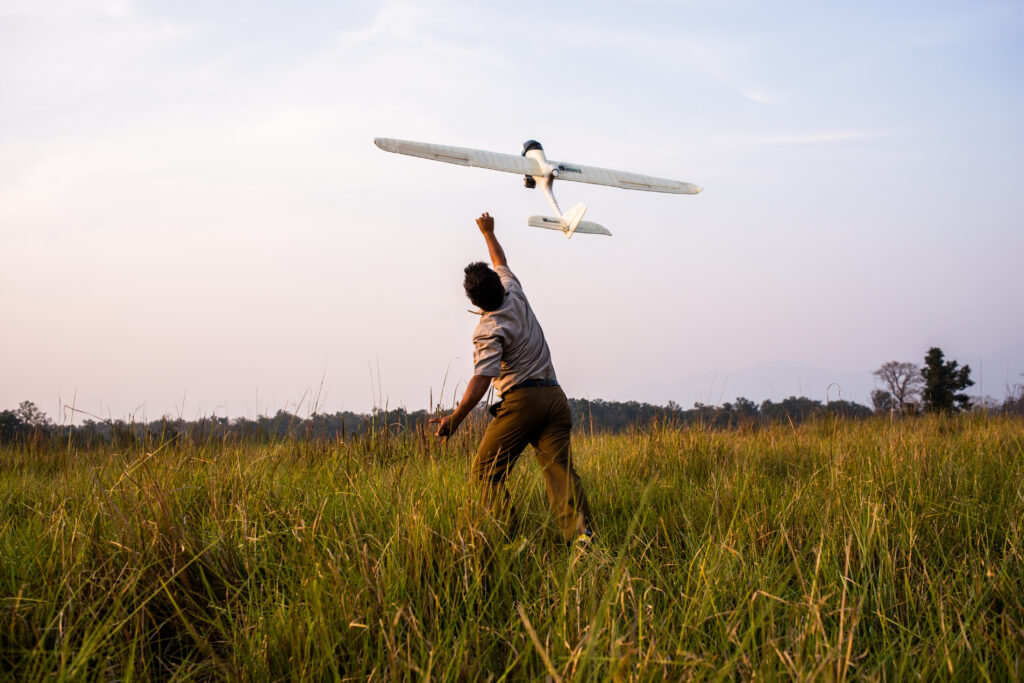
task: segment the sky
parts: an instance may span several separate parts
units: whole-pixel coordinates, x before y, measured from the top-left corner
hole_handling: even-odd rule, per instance
[[[472,374],[473,315],[461,289],[462,267],[487,255],[473,219],[487,210],[547,336],[560,381],[570,397],[689,404],[747,398],[780,400],[796,390],[819,400],[838,396],[867,403],[874,369],[889,360],[920,362],[931,345],[975,369],[985,393],[1000,399],[1024,371],[1024,2],[325,2],[0,1],[0,410],[30,399],[57,421],[91,416],[154,420],[163,415],[253,417],[283,409],[301,413],[453,404]],[[581,201],[614,236],[564,236],[526,226],[529,215],[551,213],[541,195],[514,176],[384,153],[372,138],[387,136],[518,154],[524,139],[540,139],[549,158],[684,180],[706,188],[697,196],[665,195],[570,183],[555,185],[563,207]]]

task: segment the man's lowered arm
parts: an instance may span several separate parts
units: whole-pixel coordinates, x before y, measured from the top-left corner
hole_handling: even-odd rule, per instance
[[[445,438],[454,433],[462,422],[483,397],[490,385],[493,378],[488,376],[480,375],[475,375],[470,379],[462,400],[454,412],[450,415],[438,418],[433,418],[428,421],[438,425],[435,436]]]

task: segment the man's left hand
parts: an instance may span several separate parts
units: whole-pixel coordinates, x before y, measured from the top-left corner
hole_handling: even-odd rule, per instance
[[[453,420],[451,414],[443,417],[429,419],[429,423],[439,425],[435,433],[435,437],[447,439],[454,433],[458,426]]]

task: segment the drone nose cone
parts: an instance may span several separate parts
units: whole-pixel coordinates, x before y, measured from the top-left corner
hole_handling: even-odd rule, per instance
[[[527,140],[523,145],[521,156],[525,156],[527,152],[535,149],[543,151],[543,148],[541,144],[535,140]]]

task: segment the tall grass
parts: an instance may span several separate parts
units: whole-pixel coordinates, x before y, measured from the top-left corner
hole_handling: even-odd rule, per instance
[[[508,539],[477,505],[467,471],[479,425],[441,447],[424,434],[379,435],[341,442],[286,441],[262,446],[209,441],[75,451],[59,444],[0,449],[0,672],[27,680],[250,679],[652,679],[685,677],[1021,679],[1024,667],[1024,421],[987,418],[932,418],[906,421],[824,422],[723,432],[665,426],[618,436],[578,436],[573,450],[594,511],[598,542],[582,558],[563,544],[548,513],[539,470],[527,452],[511,481],[527,540]]]

